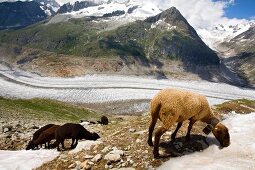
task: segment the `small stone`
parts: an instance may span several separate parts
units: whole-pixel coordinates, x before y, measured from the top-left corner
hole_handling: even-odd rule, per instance
[[[136,132],[136,129],[131,128],[130,130],[129,128],[129,132],[133,133]]]
[[[113,167],[113,165],[107,165],[106,163],[105,168],[106,169],[112,169]]]
[[[120,154],[116,154],[108,153],[109,154],[105,155],[104,159],[108,160],[110,163],[115,162],[117,162],[121,160],[121,158]]]
[[[104,153],[108,152],[110,150],[111,146],[107,146],[101,151]]]
[[[76,164],[74,163],[73,163],[67,167],[69,168],[67,169],[75,168]]]
[[[86,169],[84,170],[88,170],[92,168],[91,164],[89,164],[89,162],[87,160],[85,161],[80,164],[81,168]]]
[[[91,161],[93,162],[97,162],[101,160],[102,158],[102,154],[97,154]]]
[[[143,141],[141,139],[137,139],[136,142],[137,143],[141,143]]]
[[[148,154],[148,150],[146,150],[142,153]]]
[[[134,162],[133,160],[129,160],[129,162],[131,165],[135,163]]]
[[[75,165],[76,165],[75,169],[81,169],[81,162],[79,161],[75,161]]]
[[[91,155],[85,155],[84,158],[87,159],[92,159],[94,157]]]
[[[34,125],[30,128],[33,129],[39,129],[39,127]]]
[[[4,128],[3,131],[5,133],[9,131],[9,129],[8,128]]]
[[[114,147],[112,151],[111,150],[110,154],[120,154],[118,155],[123,156],[124,155],[124,151],[120,150],[115,147]]]

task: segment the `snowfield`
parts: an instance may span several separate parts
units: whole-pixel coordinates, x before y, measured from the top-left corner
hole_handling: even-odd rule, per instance
[[[0,150],[0,169],[3,170],[30,170],[37,167],[41,166],[44,163],[52,160],[59,155],[59,154],[60,153],[55,150],[30,150],[10,151],[6,151]]]
[[[14,70],[2,64],[0,64],[0,83],[0,96],[28,99],[33,98],[45,98],[54,99],[62,101],[81,103],[98,103],[133,100],[143,100],[141,99],[149,100],[161,89],[172,87],[182,88],[198,92],[207,96],[209,103],[212,105],[224,102],[229,100],[243,98],[255,100],[255,90],[242,88],[237,87],[221,83],[215,83],[204,81],[191,81],[171,80],[167,79],[163,80],[159,80],[151,78],[147,78],[131,76],[120,76],[98,75],[87,75],[80,77],[68,78],[46,77],[42,77],[36,74],[25,72],[19,69]]]
[[[223,122],[229,129],[231,141],[231,145],[229,147],[221,149],[216,145],[211,145],[206,149],[201,152],[192,153],[192,154],[176,158],[172,158],[168,161],[164,163],[161,167],[157,168],[160,170],[169,170],[167,169],[175,170],[179,170],[183,169],[188,170],[202,169],[211,170],[246,170],[251,169],[249,170],[255,169],[255,133],[254,135],[255,128],[254,124],[255,120],[255,112],[248,114],[244,115],[236,114],[230,116],[226,118]],[[211,144],[217,142],[215,138],[212,138],[216,141],[207,140]],[[211,133],[210,136],[214,136]]]

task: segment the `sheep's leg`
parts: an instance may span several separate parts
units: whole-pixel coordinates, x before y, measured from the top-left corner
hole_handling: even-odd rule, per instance
[[[76,141],[74,145],[74,147],[76,147],[78,143],[78,139],[76,139]]]
[[[172,141],[175,141],[176,137],[176,135],[178,131],[181,127],[183,123],[184,122],[179,122],[177,125],[176,130],[172,133],[171,138]]]
[[[48,143],[48,149],[50,149],[50,144],[51,140],[50,140],[46,143]]]
[[[160,137],[168,130],[166,128],[162,127],[161,127],[156,131],[155,135],[154,146],[153,152],[154,156],[154,158],[158,158],[159,156],[159,145]]]
[[[74,146],[75,138],[72,138],[71,150],[72,148],[73,150]]]
[[[152,117],[151,122],[149,128],[148,143],[149,146],[153,146],[152,138],[152,134],[154,130],[155,126],[157,122],[157,117],[153,116],[155,117]]]
[[[58,141],[56,141],[57,150],[60,151],[59,144],[61,143]]]
[[[64,140],[62,140],[61,143],[63,149],[65,149],[64,142]]]
[[[190,120],[187,133],[185,139],[186,137],[187,142],[188,141],[191,139],[190,134],[191,130],[193,126],[196,121],[197,120],[190,119]]]

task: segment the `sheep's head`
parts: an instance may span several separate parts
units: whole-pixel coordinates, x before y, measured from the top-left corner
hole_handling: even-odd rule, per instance
[[[28,146],[27,144],[26,150],[34,149],[35,147],[33,141],[29,141]]]
[[[228,130],[228,128],[222,124],[220,123],[218,123],[212,131],[217,140],[218,140],[222,147],[228,147],[230,144],[230,136]]]
[[[93,132],[95,133],[92,133],[91,138],[91,140],[96,140],[100,138],[100,137],[97,133]]]

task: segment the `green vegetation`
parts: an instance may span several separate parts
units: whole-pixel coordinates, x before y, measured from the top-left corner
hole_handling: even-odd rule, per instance
[[[2,97],[0,97],[0,113],[1,117],[11,117],[15,119],[23,118],[36,119],[45,120],[58,121],[62,121],[66,122],[67,121],[76,122],[82,119],[85,120],[98,119],[100,115],[94,112],[83,107],[72,104],[57,101],[53,100],[43,99],[31,99],[27,100],[19,99],[6,99]]]
[[[109,31],[102,29],[108,26],[101,22],[96,23],[82,19],[72,19],[68,21],[55,24],[48,24],[40,23],[20,30],[6,31],[0,32],[0,43],[15,44],[57,53],[88,57],[124,57],[131,56],[145,64],[160,59],[180,60],[187,63],[204,65],[219,64],[219,60],[216,54],[203,43],[199,38],[189,33],[183,28],[168,29],[163,27],[155,28],[151,28],[151,23],[143,21],[136,21]]]
[[[221,113],[226,114],[232,111],[235,111],[237,113],[248,113],[255,112],[255,100],[241,99],[237,99],[239,100],[234,100],[222,103],[223,104],[216,105],[216,111]]]

